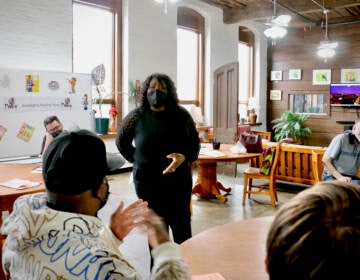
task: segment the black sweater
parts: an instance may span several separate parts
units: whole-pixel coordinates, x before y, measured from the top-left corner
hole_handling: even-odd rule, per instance
[[[193,120],[187,110],[180,106],[160,112],[156,112],[140,108],[136,108],[127,115],[120,126],[116,139],[116,145],[123,156],[130,162],[134,162],[138,168],[155,168],[161,170],[165,169],[170,164],[171,160],[166,158],[167,155],[173,153],[180,153],[184,155],[188,163],[195,161],[197,159],[200,148],[200,143],[198,134]]]

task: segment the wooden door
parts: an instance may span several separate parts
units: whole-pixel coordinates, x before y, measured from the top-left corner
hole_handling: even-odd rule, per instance
[[[214,91],[213,114],[214,139],[215,138],[222,143],[232,144],[237,142],[237,125],[238,103],[238,62],[233,62],[220,67],[214,73]]]
[[[237,142],[237,131],[238,99],[238,62],[233,62],[220,67],[214,73],[214,90],[213,113],[213,127],[214,139],[222,143],[233,144]],[[218,164],[217,171],[230,175],[236,175],[236,163],[221,163],[223,164]]]

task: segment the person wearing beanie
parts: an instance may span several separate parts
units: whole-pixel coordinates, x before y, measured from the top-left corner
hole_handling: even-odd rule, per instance
[[[2,264],[7,279],[141,279],[140,275],[135,269],[122,255],[118,248],[122,241],[133,228],[138,227],[147,234],[149,243],[152,247],[152,256],[155,260],[150,279],[192,279],[188,266],[180,256],[178,245],[169,241],[169,237],[161,218],[153,211],[147,207],[147,203],[139,199],[125,208],[123,201],[111,216],[109,226],[105,225],[97,216],[98,211],[106,204],[109,194],[109,185],[106,178],[108,170],[105,145],[102,139],[87,129],[74,132],[63,132],[50,143],[43,156],[43,180],[45,184],[46,193],[39,193],[20,196],[14,203],[13,211],[3,223],[1,233],[8,236],[3,247]]]

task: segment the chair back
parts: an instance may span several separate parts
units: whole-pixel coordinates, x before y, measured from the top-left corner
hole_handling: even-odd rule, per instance
[[[275,147],[275,155],[273,160],[271,164],[271,170],[269,174],[269,177],[274,179],[275,181],[278,166],[280,155],[281,143],[279,142],[278,141]]]
[[[271,138],[272,132],[266,131],[261,131],[251,130],[251,133],[258,135],[262,135],[261,136],[263,140],[271,141]]]
[[[312,151],[312,173],[314,178],[314,182],[315,184],[321,181],[322,174],[323,172],[324,166],[322,162],[322,157],[323,155],[313,150]]]

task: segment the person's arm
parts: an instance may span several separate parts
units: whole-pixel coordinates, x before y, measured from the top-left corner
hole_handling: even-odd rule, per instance
[[[347,135],[345,135],[341,134],[334,137],[330,143],[326,151],[323,156],[322,161],[325,167],[333,177],[340,181],[349,182],[351,181],[351,177],[346,177],[341,174],[332,163],[333,159],[338,157],[338,156],[341,152],[341,148],[343,144],[344,139],[348,140],[348,139]]]
[[[185,133],[186,149],[185,153],[186,161],[191,162],[193,162],[197,160],[200,149],[200,141],[199,134],[196,128],[195,122],[193,120],[191,116],[186,109],[182,109],[183,115],[184,113],[185,125]]]
[[[120,127],[119,128],[115,141],[115,143],[119,151],[124,158],[129,162],[134,162],[134,157],[135,148],[132,143],[133,140],[135,136],[135,129],[137,121],[139,117],[139,112],[135,109],[126,116],[122,122]]]
[[[50,133],[46,132],[44,144],[41,152],[42,159],[43,158],[44,154],[46,150],[50,144],[54,139],[54,138]]]
[[[332,163],[332,158],[330,157],[326,154],[324,154],[322,160],[322,161],[324,165],[333,177],[334,176],[337,180],[345,182],[349,182],[351,181],[351,177],[348,177],[344,176],[340,173],[337,170]]]
[[[149,243],[152,249],[151,253],[154,259],[154,264],[151,275],[151,279],[154,280],[168,279],[170,274],[172,279],[191,280],[191,274],[188,266],[180,256],[179,245],[171,242],[163,221],[155,212],[147,207],[147,203],[139,200],[126,207],[125,209],[122,201],[117,210],[112,215],[110,221],[110,228],[114,235],[121,241],[133,228],[138,227],[144,230],[148,237]]]
[[[194,122],[190,114],[184,109],[180,107],[179,110],[179,122],[183,124],[184,128],[184,153],[172,153],[166,156],[173,160],[168,167],[163,171],[163,175],[164,174],[175,172],[178,167],[184,162],[190,163],[194,161],[198,158],[200,147],[200,141],[198,133]]]

